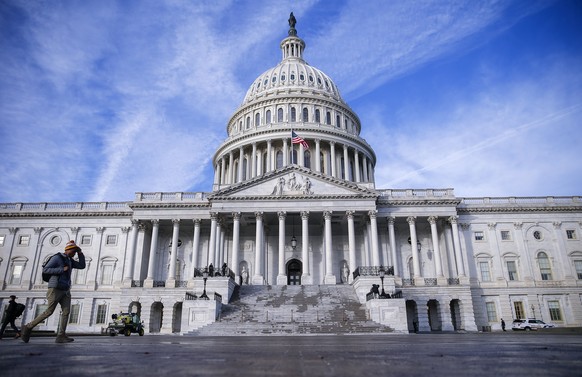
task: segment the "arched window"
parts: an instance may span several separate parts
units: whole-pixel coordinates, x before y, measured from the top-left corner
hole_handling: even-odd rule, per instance
[[[283,122],[283,109],[281,108],[280,107],[277,111],[277,121],[279,122]]]
[[[303,112],[302,117],[303,122],[308,122],[308,110],[305,106],[305,108],[303,108]]]
[[[297,151],[294,149],[292,149],[291,152],[291,162],[292,164],[296,164],[298,163],[297,156]]]
[[[306,150],[308,151],[304,151],[304,167],[311,169],[311,156],[310,151]]]
[[[280,149],[276,154],[276,168],[278,169],[283,167],[283,153]]]
[[[326,124],[331,125],[331,112],[329,111],[327,111],[326,116]]]
[[[340,177],[345,180],[346,180],[349,178],[345,177],[345,161],[343,157],[343,155],[340,159],[340,163],[341,167]]]
[[[247,173],[248,159],[245,157],[243,161],[242,178],[243,181],[247,179]]]
[[[336,127],[339,127],[337,128],[341,127],[341,122],[340,117],[338,114],[336,117]]]
[[[247,116],[246,121],[246,129],[249,129],[250,127],[251,120],[250,116]]]
[[[234,181],[235,183],[238,182],[238,175],[237,171],[238,173],[239,160],[237,159],[234,164],[234,170],[235,174],[234,175]]]
[[[263,174],[267,172],[268,166],[267,162],[268,160],[268,153],[265,151],[262,155],[262,166],[261,173]]]
[[[320,161],[321,173],[323,174],[327,174],[327,165],[325,163],[325,157],[323,153],[324,152],[320,152]]]
[[[261,126],[260,125],[260,115],[261,114],[257,113],[255,115],[255,127]]]
[[[271,122],[271,110],[267,110],[266,115],[266,124],[270,124]]]
[[[242,119],[239,123],[239,129],[236,131],[240,131],[239,132],[243,130],[243,124]]]
[[[291,109],[291,122],[296,122],[296,110],[293,106]]]
[[[550,262],[548,257],[546,253],[541,251],[538,255],[538,263],[542,280],[553,280],[552,277],[552,272]]]
[[[321,121],[320,111],[321,110],[317,109],[315,111],[315,121],[316,123],[320,123]]]

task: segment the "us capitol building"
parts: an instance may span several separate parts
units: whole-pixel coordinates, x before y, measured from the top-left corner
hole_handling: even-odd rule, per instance
[[[67,240],[76,240],[86,255],[87,269],[74,271],[69,331],[101,332],[115,312],[139,312],[149,333],[194,333],[195,329],[226,326],[228,309],[245,298],[277,292],[281,302],[256,318],[257,322],[294,323],[303,311],[290,309],[290,318],[277,311],[302,292],[318,292],[320,298],[340,293],[347,298],[334,309],[359,307],[366,312],[367,322],[399,332],[418,331],[499,331],[502,317],[510,328],[512,318],[536,318],[561,326],[582,326],[582,202],[580,197],[456,197],[453,189],[404,189],[376,188],[375,181],[376,155],[370,144],[360,136],[362,125],[330,77],[304,60],[305,43],[297,34],[294,15],[290,15],[288,36],[281,41],[282,61],[254,80],[226,127],[227,137],[213,156],[214,176],[212,192],[140,192],[129,202],[29,203],[0,203],[0,280],[2,307],[6,306],[11,293],[26,305],[23,324],[45,309],[47,285],[41,279],[41,265],[52,255],[63,250]],[[313,322],[325,322],[323,298],[309,306],[303,303],[304,313],[317,310]],[[58,319],[56,313],[37,329],[56,330]],[[352,314],[345,310],[344,321],[349,322]]]

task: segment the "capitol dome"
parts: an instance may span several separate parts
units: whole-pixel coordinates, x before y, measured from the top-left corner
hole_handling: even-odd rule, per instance
[[[338,89],[332,79],[320,70],[309,65],[302,57],[302,55],[305,45],[303,41],[294,35],[291,35],[280,43],[283,54],[282,62],[261,74],[251,85],[244,99],[243,104],[245,104],[273,93],[292,90],[303,89],[312,94],[319,95],[343,102]]]
[[[296,19],[290,14],[288,34],[281,42],[282,59],[279,64],[261,74],[252,82],[241,104],[231,117],[227,125],[227,138],[217,150],[213,159],[215,171],[214,191],[257,178],[291,165],[308,169],[315,173],[356,184],[366,188],[374,188],[374,171],[376,156],[370,145],[360,137],[361,125],[357,115],[342,98],[338,88],[331,78],[320,70],[309,65],[303,58],[305,43],[297,34],[295,27]]]

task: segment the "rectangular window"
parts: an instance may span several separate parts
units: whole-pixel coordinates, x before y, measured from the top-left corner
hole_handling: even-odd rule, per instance
[[[102,268],[101,284],[104,285],[110,285],[112,284],[113,274],[113,265],[103,265]]]
[[[48,305],[46,304],[38,304],[35,309],[35,313],[34,318],[38,317],[41,314],[48,309]],[[42,324],[46,325],[46,318],[44,321],[40,322],[40,324]]]
[[[575,260],[574,262],[577,275],[578,280],[579,279],[582,279],[582,260]]]
[[[91,245],[92,236],[90,235],[83,235],[81,239],[81,245]]]
[[[74,276],[73,280],[75,284],[84,285],[86,282],[86,273],[87,269],[86,268],[84,269],[74,269],[73,272]]]
[[[20,284],[21,282],[23,269],[23,265],[17,264],[13,266],[12,271],[11,277],[10,284]]]
[[[516,301],[513,303],[515,314],[516,319],[525,319],[524,310],[523,302],[519,301]]]
[[[507,267],[509,280],[512,281],[518,280],[517,270],[516,263],[515,261],[507,261]]]
[[[95,323],[98,324],[104,324],[106,323],[107,313],[107,305],[105,304],[99,304],[97,308],[96,320]]]
[[[509,241],[511,240],[511,236],[510,231],[504,230],[503,230],[499,233],[501,233],[501,240],[504,241]]]
[[[474,237],[475,241],[483,241],[484,239],[484,233],[481,231],[478,231],[474,232]]]
[[[18,245],[21,246],[28,246],[30,241],[30,236],[28,235],[23,235],[19,237],[19,240]]]
[[[551,320],[554,321],[562,321],[561,309],[560,306],[559,301],[548,301],[548,306]]]
[[[5,239],[5,235],[0,235],[0,246],[4,246]]]
[[[487,282],[491,281],[491,277],[490,273],[489,264],[488,262],[479,262],[479,266],[481,275],[481,280],[485,282]]]
[[[106,244],[109,245],[116,245],[117,240],[117,236],[115,235],[108,235],[106,240]]]
[[[486,306],[488,321],[491,322],[497,322],[497,316],[495,304],[494,302],[486,302]]]
[[[80,305],[81,304],[72,304],[70,308],[69,323],[72,324],[77,324],[79,323]]]
[[[575,230],[566,230],[567,238],[567,239],[571,240],[575,240],[577,239]]]

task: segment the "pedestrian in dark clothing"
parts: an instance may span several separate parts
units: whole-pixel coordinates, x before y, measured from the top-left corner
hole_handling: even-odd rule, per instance
[[[81,249],[76,245],[74,241],[69,241],[66,245],[63,253],[53,255],[43,268],[43,273],[52,275],[48,283],[47,299],[48,303],[47,310],[27,324],[22,326],[22,340],[26,343],[28,343],[33,328],[53,314],[58,303],[61,307],[61,314],[57,336],[55,340],[56,343],[67,343],[75,340],[67,336],[66,331],[70,313],[71,299],[70,289],[71,285],[71,274],[73,268],[80,269],[85,269],[85,258]],[[78,253],[78,261],[72,258]]]
[[[503,331],[506,331],[506,326],[505,322],[501,317],[501,326]]]
[[[16,327],[15,322],[17,315],[16,310],[17,312],[17,304],[15,295],[11,295],[9,303],[5,311],[5,315],[0,332],[0,339],[1,339],[8,324],[10,324],[12,329],[14,330],[16,334],[14,338],[19,338],[21,335],[20,330]]]

